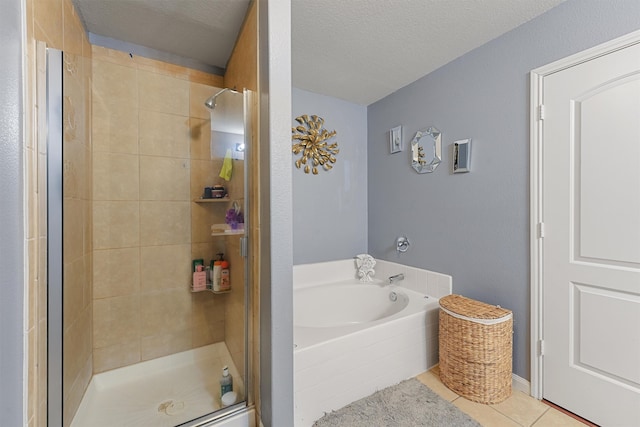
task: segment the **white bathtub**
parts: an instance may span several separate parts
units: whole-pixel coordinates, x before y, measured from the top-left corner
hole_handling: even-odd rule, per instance
[[[420,294],[399,286],[390,286],[379,280],[368,283],[363,283],[353,279],[345,281],[299,288],[294,291],[294,341],[297,349],[309,347],[390,321],[425,312],[429,306],[437,305],[437,299],[426,295]]]
[[[451,277],[379,260],[376,269],[376,282],[361,284],[356,278],[353,259],[326,263],[294,266],[294,377],[295,427],[310,426],[326,412],[338,409],[373,392],[419,374],[437,364],[438,297],[451,292]],[[379,278],[404,273],[406,278],[395,286],[388,286]],[[427,295],[429,281],[436,295]]]
[[[326,285],[312,286],[296,290],[295,297],[296,305],[294,313],[294,324],[298,326],[322,328],[355,325],[372,322],[392,316],[407,307],[409,300],[408,296],[396,286],[390,286],[381,281],[367,283],[351,280]],[[331,306],[331,311],[325,308]]]

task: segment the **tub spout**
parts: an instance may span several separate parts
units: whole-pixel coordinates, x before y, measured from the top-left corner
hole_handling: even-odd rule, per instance
[[[404,280],[404,274],[400,273],[401,274],[394,275],[389,277],[389,284],[393,284],[402,280]]]

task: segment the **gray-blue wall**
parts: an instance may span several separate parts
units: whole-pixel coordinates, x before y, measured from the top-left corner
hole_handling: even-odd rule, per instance
[[[0,268],[0,340],[0,414],[1,424],[8,426],[23,426],[23,343],[24,331],[23,316],[24,270],[23,184],[22,151],[23,147],[22,132],[22,38],[21,2],[17,0],[3,0],[0,15]]]
[[[294,264],[328,261],[349,258],[367,251],[367,107],[294,88],[292,92],[292,125],[298,125],[295,118],[304,114],[321,116],[325,121],[324,125],[327,130],[336,130],[337,134],[334,140],[338,142],[339,153],[334,168],[328,171],[319,170],[319,175],[307,174],[293,166],[293,231]],[[292,163],[301,157],[292,155]]]
[[[369,252],[375,257],[453,275],[454,292],[512,309],[515,315],[514,356],[514,373],[526,379],[530,378],[530,368],[529,191],[529,71],[640,28],[640,0],[569,0],[535,19],[482,46],[370,106],[368,110],[368,203]],[[388,130],[400,123],[404,128],[404,141],[406,146],[418,129],[434,125],[442,131],[444,161],[433,174],[419,175],[410,168],[409,151],[391,156],[388,152]],[[451,145],[454,140],[473,137],[471,173],[452,175],[451,170]],[[394,239],[405,232],[412,242],[410,250],[399,258],[394,251]]]

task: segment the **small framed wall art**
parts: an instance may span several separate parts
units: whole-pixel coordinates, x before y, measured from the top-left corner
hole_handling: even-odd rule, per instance
[[[453,173],[463,173],[470,172],[471,141],[471,139],[467,139],[463,140],[455,141],[453,145]]]
[[[391,129],[389,133],[389,148],[391,154],[403,151],[404,147],[402,141],[402,126],[398,126]]]

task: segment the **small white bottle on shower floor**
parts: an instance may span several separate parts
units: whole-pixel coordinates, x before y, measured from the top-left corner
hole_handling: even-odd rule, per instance
[[[231,375],[229,372],[228,366],[224,366],[222,376],[220,380],[221,392],[220,396],[222,397],[223,396],[227,393],[232,391],[233,389],[233,380]]]

